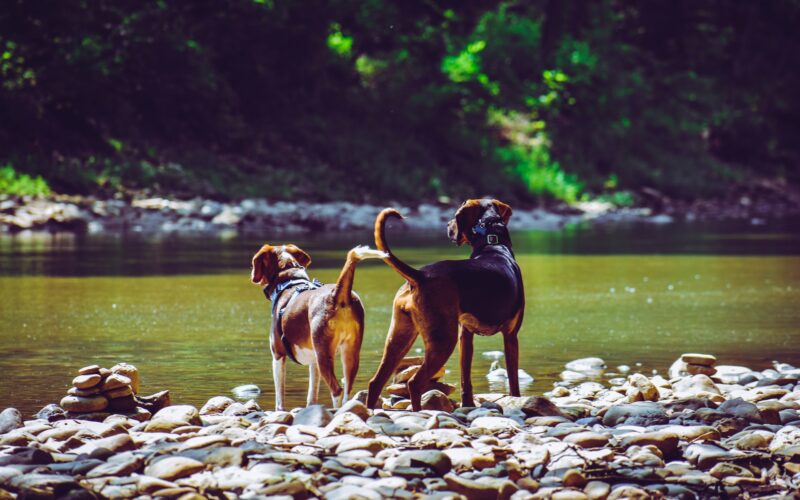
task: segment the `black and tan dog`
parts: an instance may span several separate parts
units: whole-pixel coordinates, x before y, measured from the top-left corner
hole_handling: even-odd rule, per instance
[[[421,398],[430,378],[447,362],[460,338],[460,353],[462,406],[473,406],[471,371],[474,335],[492,335],[499,331],[503,334],[511,396],[519,396],[518,365],[518,332],[522,323],[525,301],[521,274],[513,254],[511,240],[506,226],[512,213],[510,206],[496,200],[466,200],[448,224],[448,236],[459,245],[469,243],[473,249],[470,260],[439,261],[416,270],[392,254],[385,240],[385,222],[390,217],[403,218],[395,209],[387,208],[378,215],[375,224],[375,241],[378,249],[387,253],[384,261],[408,281],[398,291],[394,299],[392,319],[379,369],[369,383],[368,406],[374,409],[382,390],[398,363],[410,349],[417,335],[422,335],[425,348],[424,362],[419,370],[408,382],[413,410],[421,409]]]
[[[286,357],[309,367],[309,387],[307,405],[317,403],[320,374],[330,389],[334,408],[348,399],[359,367],[359,357],[364,325],[364,308],[358,296],[352,289],[356,263],[369,258],[383,258],[385,254],[364,246],[351,249],[335,285],[324,285],[310,279],[306,271],[311,262],[310,256],[295,245],[289,244],[277,246],[266,244],[253,256],[251,281],[265,288],[264,293],[272,303],[272,325],[270,337],[270,346],[273,357],[272,365],[276,397],[276,409],[284,410]],[[344,391],[340,385],[334,371],[334,356],[340,350],[344,373]]]

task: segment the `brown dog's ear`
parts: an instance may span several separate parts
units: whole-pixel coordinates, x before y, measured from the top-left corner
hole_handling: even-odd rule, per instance
[[[502,218],[505,225],[507,225],[511,216],[513,212],[510,206],[498,200],[491,200],[497,210],[499,214]]]
[[[285,247],[285,251],[289,253],[300,265],[304,267],[308,267],[312,261],[310,256],[300,248],[292,244],[286,244]]]
[[[481,200],[470,199],[464,202],[455,213],[455,218],[448,223],[448,237],[457,244],[461,245],[468,242],[467,234],[479,219],[482,212]]]
[[[251,281],[256,284],[266,284],[265,282],[273,275],[277,264],[277,260],[274,254],[273,249],[270,245],[264,245],[254,256],[251,263]]]

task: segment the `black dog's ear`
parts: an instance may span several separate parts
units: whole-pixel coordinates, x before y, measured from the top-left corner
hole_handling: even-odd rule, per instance
[[[511,216],[513,212],[510,206],[496,199],[491,201],[502,218],[505,225],[507,225]]]
[[[468,242],[467,234],[478,221],[483,210],[481,204],[481,200],[471,199],[464,202],[455,213],[455,217],[448,224],[448,235],[452,241],[459,245],[461,245]]]
[[[285,247],[285,251],[289,253],[300,265],[304,267],[308,267],[312,261],[310,256],[304,251],[298,247],[292,244],[286,244]]]

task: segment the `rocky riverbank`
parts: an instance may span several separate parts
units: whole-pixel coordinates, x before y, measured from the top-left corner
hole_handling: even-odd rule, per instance
[[[187,233],[218,232],[234,230],[240,232],[286,231],[363,230],[372,228],[375,216],[384,206],[338,202],[323,203],[270,201],[263,199],[251,199],[228,203],[199,198],[184,200],[162,198],[114,199],[68,196],[37,198],[0,196],[0,231],[11,232],[34,230],[94,232]],[[655,192],[650,192],[639,208],[623,208],[598,201],[556,206],[547,209],[514,207],[514,229],[558,229],[567,224],[588,221],[603,223],[632,221],[667,223],[677,220],[738,219],[758,224],[769,218],[778,218],[800,214],[800,198],[793,191],[761,190],[734,193],[722,199],[682,202],[668,199]],[[424,203],[417,206],[409,206],[387,200],[386,205],[393,205],[410,217],[406,221],[407,228],[441,231],[458,206],[448,203]]]
[[[339,499],[422,498],[515,499],[540,498],[580,499],[629,498],[785,497],[797,494],[800,478],[800,369],[779,362],[774,368],[757,372],[741,366],[716,366],[711,355],[685,355],[670,368],[670,379],[637,373],[596,377],[603,364],[596,359],[574,361],[553,391],[542,396],[514,398],[495,393],[477,396],[478,408],[453,408],[437,394],[427,396],[428,408],[418,412],[406,410],[368,410],[357,397],[335,412],[318,405],[289,412],[261,410],[254,401],[238,402],[222,395],[211,399],[200,409],[186,405],[167,406],[150,416],[147,412],[66,414],[50,407],[26,422],[13,407],[0,413],[0,498],[132,498],[262,498],[268,496]],[[386,409],[398,402],[386,399]]]

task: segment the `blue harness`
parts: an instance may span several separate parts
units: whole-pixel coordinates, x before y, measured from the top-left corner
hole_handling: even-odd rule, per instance
[[[306,291],[320,288],[323,284],[316,279],[310,280],[303,278],[291,280],[281,283],[270,293],[267,286],[262,290],[265,296],[272,304],[271,308],[273,320],[280,335],[281,341],[290,359],[300,365],[292,350],[291,345],[285,338],[281,325],[282,321],[282,317],[286,309],[296,296]],[[277,310],[277,303],[281,293],[290,287],[295,287],[291,296],[281,308]]]

